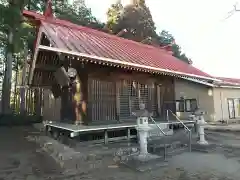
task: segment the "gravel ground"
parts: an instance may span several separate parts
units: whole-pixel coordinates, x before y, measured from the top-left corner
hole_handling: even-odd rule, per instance
[[[61,174],[62,170],[58,164],[44,152],[34,143],[28,142],[25,137],[32,134],[36,135],[33,128],[29,127],[12,127],[14,128],[6,127],[0,127],[0,170],[0,180],[28,180],[35,179],[33,180],[44,179],[54,179],[50,177],[52,177]]]
[[[97,159],[98,165],[89,171],[73,174],[74,175],[65,174],[66,171],[57,164],[54,159],[35,143],[30,141],[28,137],[36,137],[41,138],[40,133],[32,127],[18,127],[14,128],[0,128],[1,137],[0,138],[0,180],[24,180],[55,179],[59,180],[63,179],[72,180],[78,179],[91,180],[141,180],[208,180],[240,180],[240,155],[239,148],[220,147],[213,153],[184,153],[171,158],[169,162],[169,166],[165,167],[149,172],[141,173],[133,171],[125,167],[119,167],[114,161],[112,155],[106,156],[105,154],[103,158]],[[238,142],[240,135],[232,135],[227,134],[219,136],[218,143],[226,144],[226,135],[230,140]],[[89,148],[89,154],[97,153],[94,146]]]

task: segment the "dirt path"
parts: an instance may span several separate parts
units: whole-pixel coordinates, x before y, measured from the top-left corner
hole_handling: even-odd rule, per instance
[[[34,179],[32,180],[45,179],[56,179],[61,173],[61,168],[57,165],[53,159],[49,157],[46,153],[42,152],[36,144],[31,142],[27,141],[25,137],[32,134],[36,134],[38,132],[34,128],[30,127],[0,127],[0,180],[15,180],[13,179],[19,180],[23,179],[24,180],[29,180]]]
[[[239,179],[240,175],[239,153],[235,153],[240,149],[230,149],[208,154],[196,153],[186,153],[173,157],[169,162],[169,166],[146,173],[138,173],[126,168],[120,168],[116,166],[110,166],[112,163],[112,159],[104,159],[109,163],[102,163],[98,169],[88,173],[82,174],[75,174],[71,176],[62,175],[63,170],[60,167],[49,155],[42,151],[36,143],[28,141],[26,137],[31,136],[39,136],[39,132],[31,127],[18,127],[12,128],[0,127],[0,180],[45,180],[49,179],[64,180],[78,180],[82,179],[95,180],[120,180],[118,179],[127,180],[151,180],[149,179],[162,180],[232,180]],[[236,179],[232,175],[239,175]],[[232,135],[229,139],[234,139]],[[221,139],[227,139],[225,137]]]

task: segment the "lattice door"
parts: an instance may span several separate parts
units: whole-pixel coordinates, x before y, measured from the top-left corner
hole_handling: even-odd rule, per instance
[[[99,121],[112,120],[116,120],[116,87],[114,82],[101,80],[95,79],[89,79],[88,84],[88,100],[89,114],[91,115],[92,121]]]

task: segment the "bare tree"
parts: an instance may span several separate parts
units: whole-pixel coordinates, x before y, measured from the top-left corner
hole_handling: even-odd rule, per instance
[[[232,6],[235,7],[230,11],[228,13],[227,17],[223,19],[225,20],[229,18],[233,15],[236,14],[234,13],[240,11],[240,9],[237,8],[238,3],[236,3]]]

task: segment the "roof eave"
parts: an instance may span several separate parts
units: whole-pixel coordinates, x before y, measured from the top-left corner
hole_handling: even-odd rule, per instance
[[[236,89],[240,89],[240,85],[236,86],[230,86],[222,85],[216,86],[215,84],[215,87],[222,88],[229,88]]]
[[[211,77],[209,77],[201,76],[193,74],[191,74],[175,71],[159,68],[137,64],[119,60],[102,57],[87,54],[78,52],[70,51],[58,48],[41,45],[39,45],[39,49],[42,50],[52,51],[58,53],[62,53],[76,56],[81,57],[87,58],[94,59],[102,61],[109,63],[119,64],[136,68],[145,69],[150,72],[151,71],[167,73],[171,74],[175,74],[175,75],[191,77],[201,79],[217,81],[219,80]]]
[[[206,82],[196,79],[190,78],[182,77],[180,78],[184,79],[188,81],[190,81],[200,84],[205,85],[211,87],[215,87],[215,85],[210,83]]]

